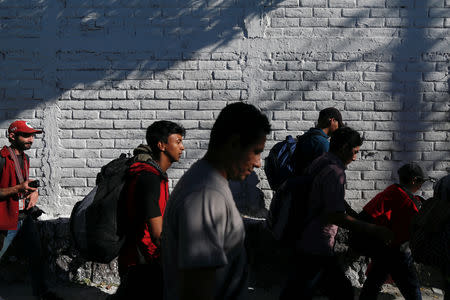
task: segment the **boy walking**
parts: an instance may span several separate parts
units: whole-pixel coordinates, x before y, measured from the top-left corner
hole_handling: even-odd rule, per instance
[[[122,206],[124,217],[124,224],[127,224],[125,242],[118,259],[121,284],[114,299],[138,299],[149,292],[148,285],[152,287],[150,291],[151,299],[163,299],[163,278],[160,258],[162,222],[168,198],[168,178],[166,172],[174,162],[179,160],[184,150],[182,141],[185,134],[185,129],[176,123],[168,121],[157,121],[148,127],[146,134],[147,145],[141,145],[134,150],[134,163],[130,166],[124,188],[124,196]]]
[[[424,182],[430,179],[426,177],[423,171],[419,165],[415,163],[409,163],[402,166],[398,171],[400,183],[391,185],[382,192],[378,194],[368,203],[364,206],[362,214],[366,214],[366,219],[371,220],[375,224],[388,228],[394,232],[395,238],[389,246],[379,243],[375,245],[376,249],[373,249],[372,264],[360,296],[360,300],[376,299],[380,290],[389,273],[406,300],[422,300],[419,281],[407,243],[410,238],[410,228],[412,219],[418,212],[422,204],[420,198],[414,195],[421,187]]]

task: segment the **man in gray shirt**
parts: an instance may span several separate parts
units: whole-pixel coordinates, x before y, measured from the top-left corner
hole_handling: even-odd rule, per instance
[[[163,222],[163,231],[162,250],[165,290],[165,299],[245,299],[247,291],[247,265],[244,244],[245,233],[242,219],[236,207],[227,180],[244,180],[254,169],[261,167],[261,154],[265,147],[266,136],[270,131],[270,125],[266,116],[252,105],[241,103],[233,103],[224,108],[219,115],[212,129],[207,153],[204,158],[196,162],[184,175],[175,187],[168,202]]]

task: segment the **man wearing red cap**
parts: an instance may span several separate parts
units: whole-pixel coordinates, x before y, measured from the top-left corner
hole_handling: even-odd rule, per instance
[[[30,149],[34,141],[35,135],[43,132],[40,130],[36,130],[25,121],[19,120],[12,123],[8,129],[8,138],[11,146],[4,146],[0,151],[0,259],[6,251],[11,243],[16,240],[17,249],[29,260],[30,266],[32,287],[33,293],[37,299],[61,299],[49,291],[46,284],[42,262],[42,254],[39,234],[33,217],[31,213],[32,209],[36,204],[38,199],[38,189],[31,184],[32,180],[29,179],[29,157],[23,152]]]

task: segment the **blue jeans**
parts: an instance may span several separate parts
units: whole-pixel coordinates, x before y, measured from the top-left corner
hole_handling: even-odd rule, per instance
[[[338,261],[337,256],[323,256],[307,254],[297,254],[295,266],[291,274],[285,287],[282,291],[279,300],[301,299],[304,300],[312,299],[319,286],[329,299],[334,299],[338,300],[347,299],[354,299],[354,292],[350,280],[346,277],[344,272]]]
[[[45,281],[45,277],[42,251],[39,233],[35,222],[31,216],[27,216],[23,219],[19,220],[17,230],[8,230],[7,235],[4,241],[3,246],[0,252],[0,259],[14,240],[14,242],[19,255],[22,256],[28,260],[30,265],[29,269],[30,273],[33,294],[36,296],[44,294],[48,289]]]
[[[22,226],[23,222],[23,220],[19,220],[18,222],[17,229],[15,230],[8,230],[5,238],[3,242],[3,246],[1,250],[0,251],[0,260],[4,254],[9,247],[10,245],[13,241],[18,232]]]
[[[385,247],[380,247],[372,259],[372,268],[369,272],[366,280],[364,283],[359,299],[362,300],[375,300],[388,276],[389,273],[393,280],[406,300],[422,300],[419,281],[410,251],[402,251],[398,249],[393,249]]]

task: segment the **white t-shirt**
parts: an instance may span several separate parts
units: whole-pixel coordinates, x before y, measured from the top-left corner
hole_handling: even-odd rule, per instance
[[[222,176],[205,160],[199,160],[184,174],[172,192],[166,207],[163,223],[162,253],[164,274],[165,292],[165,299],[179,299],[178,292],[178,271],[184,269],[209,268],[216,268],[215,299],[244,299],[247,292],[247,265],[244,244],[245,233],[242,219],[237,209],[227,180]]]

